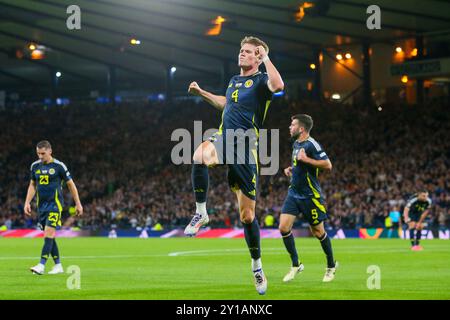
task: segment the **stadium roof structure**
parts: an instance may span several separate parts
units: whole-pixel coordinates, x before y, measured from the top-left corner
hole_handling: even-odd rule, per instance
[[[383,43],[395,45],[396,41],[423,36],[430,42],[450,43],[450,1],[440,0],[344,0],[314,1],[318,10],[313,14],[307,13],[299,23],[294,17],[303,1],[277,0],[111,0],[0,0],[0,89],[33,88],[48,87],[51,80],[49,74],[57,70],[64,74],[60,80],[63,85],[75,89],[100,89],[108,84],[108,70],[114,69],[118,89],[141,88],[164,90],[171,65],[176,67],[174,90],[185,90],[187,81],[196,80],[219,86],[229,74],[237,72],[236,62],[240,40],[246,35],[258,36],[269,44],[271,56],[285,77],[311,73],[309,66],[320,49],[367,43]],[[19,59],[14,55],[17,49],[26,50],[31,42],[47,47],[46,58],[39,60],[32,60],[26,55]],[[367,7],[374,3],[381,8],[381,30],[370,30],[366,27]],[[69,30],[66,25],[67,7],[74,4],[81,8],[81,30]],[[225,18],[220,35],[208,36],[204,33],[212,26],[211,21],[220,15]],[[140,45],[130,45],[131,38],[139,39]]]

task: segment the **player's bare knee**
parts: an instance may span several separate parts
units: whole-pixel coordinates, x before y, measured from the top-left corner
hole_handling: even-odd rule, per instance
[[[289,226],[285,225],[280,225],[279,228],[279,230],[282,235],[285,234],[289,233],[291,230],[291,228]]]
[[[254,218],[250,217],[242,217],[241,220],[242,223],[245,224],[251,224],[253,222]]]
[[[215,151],[214,149],[207,145],[200,145],[194,153],[193,159],[194,163],[199,164],[203,164],[207,166],[212,166],[218,164],[218,161],[216,160]]]
[[[321,239],[324,235],[325,233],[321,230],[312,229],[312,232],[314,236],[318,239]]]
[[[323,240],[325,233],[316,233],[314,236],[319,240]]]
[[[44,236],[47,238],[55,238],[55,232],[56,234],[55,230],[47,229],[44,232]]]
[[[247,224],[248,224],[252,223],[255,217],[254,218],[254,213],[252,209],[248,208],[243,208],[245,209],[241,209],[241,215],[240,219],[242,223]]]
[[[193,162],[196,164],[203,164],[203,153],[201,145],[200,147],[195,150],[193,157]]]
[[[212,157],[204,157],[203,165],[204,164],[208,166],[212,166],[216,164],[214,160],[213,161]]]
[[[207,163],[204,164],[207,164],[209,166],[214,166],[218,164],[219,164],[219,162],[217,154],[215,149],[213,148],[211,148],[210,153],[209,151],[207,158]]]

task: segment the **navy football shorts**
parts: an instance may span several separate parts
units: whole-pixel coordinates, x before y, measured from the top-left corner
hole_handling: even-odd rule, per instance
[[[43,231],[45,228],[45,226],[54,227],[52,228],[59,229],[61,226],[61,213],[59,212],[40,212],[38,218],[38,225]]]
[[[217,133],[208,139],[214,144],[220,164],[226,164],[228,168],[228,183],[232,191],[241,190],[249,199],[256,200],[258,180],[258,171],[257,146],[256,142],[252,142],[248,139],[242,140],[244,142],[236,141],[228,145],[222,135]],[[251,149],[250,146],[254,146]]]
[[[38,209],[38,225],[43,231],[46,226],[57,228],[61,227],[61,212],[62,208],[59,204],[54,201],[40,201]]]
[[[420,213],[410,213],[409,216],[411,222],[417,222],[419,221],[422,214]]]
[[[314,198],[300,199],[288,194],[283,204],[281,212],[283,214],[289,214],[297,216],[303,213],[303,217],[307,220],[310,225],[317,225],[328,218],[328,215],[325,207],[325,203],[322,198]]]

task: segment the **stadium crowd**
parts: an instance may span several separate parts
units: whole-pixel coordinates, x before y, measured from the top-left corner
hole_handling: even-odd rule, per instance
[[[171,162],[172,148],[179,142],[171,140],[171,133],[178,128],[185,128],[193,132],[193,120],[202,121],[203,130],[219,127],[220,113],[204,103],[191,100],[181,100],[170,103],[159,102],[121,103],[115,106],[89,102],[58,106],[27,105],[2,111],[0,115],[0,225],[9,228],[36,227],[36,215],[28,219],[23,213],[23,204],[29,180],[29,166],[36,158],[35,144],[42,139],[52,142],[54,157],[67,165],[78,188],[85,213],[81,218],[73,218],[69,213],[72,202],[69,191],[65,189],[66,205],[63,216],[63,225],[91,229],[111,228],[113,224],[120,228],[152,227],[159,223],[163,228],[184,227],[194,214],[195,203],[191,186],[191,166],[187,164],[176,165]],[[315,122],[311,135],[322,144],[333,164],[333,171],[320,173],[320,178],[330,215],[329,228],[383,227],[388,213],[395,208],[402,210],[409,196],[421,189],[428,190],[433,201],[428,223],[436,227],[449,227],[450,197],[450,141],[447,136],[450,129],[450,114],[448,106],[435,103],[424,106],[385,105],[382,111],[334,103],[317,104],[277,98],[270,107],[265,128],[280,129],[280,168],[275,176],[260,176],[257,206],[257,215],[262,225],[275,228],[290,180],[283,173],[283,168],[290,166],[291,148],[288,129],[291,115],[298,113],[310,114]],[[220,166],[210,170],[210,186],[208,204],[212,227],[240,227],[240,222],[235,197],[228,187],[225,168]],[[273,216],[275,223],[266,225],[266,216]],[[306,225],[303,220],[298,220],[296,226]]]

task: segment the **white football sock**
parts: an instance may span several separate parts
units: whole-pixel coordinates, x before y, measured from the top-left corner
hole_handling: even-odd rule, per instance
[[[196,213],[200,213],[203,216],[207,215],[206,204],[206,202],[200,203],[196,202]]]
[[[261,258],[260,258],[256,260],[252,259],[252,270],[254,271],[260,269],[262,269],[262,265]]]

